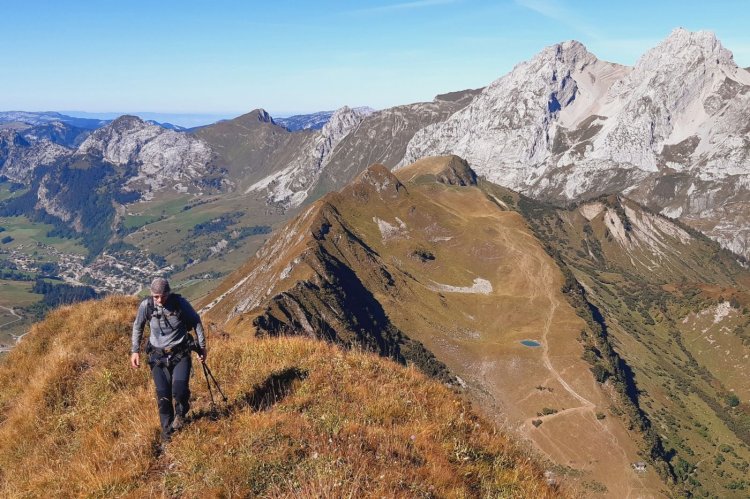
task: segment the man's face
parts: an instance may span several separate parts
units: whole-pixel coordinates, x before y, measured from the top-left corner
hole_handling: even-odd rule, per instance
[[[156,294],[152,293],[152,296],[154,300],[154,302],[160,306],[164,306],[165,302],[166,302],[169,295],[169,294],[170,293],[166,292],[162,294]]]

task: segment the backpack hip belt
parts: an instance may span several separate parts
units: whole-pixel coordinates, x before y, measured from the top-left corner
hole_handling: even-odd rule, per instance
[[[190,343],[187,338],[179,344],[165,349],[155,347],[149,343],[147,346],[146,352],[149,356],[149,362],[158,365],[167,365],[171,363],[178,363],[184,355],[190,353]]]

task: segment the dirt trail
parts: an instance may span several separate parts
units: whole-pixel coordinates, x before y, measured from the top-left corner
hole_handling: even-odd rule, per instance
[[[551,414],[527,418],[524,422],[525,428],[529,428],[534,420],[540,420],[548,424],[552,420],[576,415],[589,421],[609,443],[609,447],[615,454],[620,456],[619,461],[627,466],[630,460],[627,452],[608,424],[596,419],[596,404],[577,391],[563,376],[553,364],[550,355],[550,334],[552,330],[554,318],[560,304],[555,294],[553,270],[542,257],[536,255],[534,259],[536,264],[533,269],[526,265],[521,269],[526,275],[529,282],[535,283],[530,299],[545,299],[549,304],[541,336],[542,350],[541,355],[543,364],[550,374],[570,395],[580,402],[580,406],[567,408]],[[642,477],[634,476],[628,479],[617,481],[616,490],[610,490],[610,494],[615,494],[621,497],[653,497]],[[570,456],[569,450],[552,439],[547,438],[546,442],[550,449],[559,456]]]
[[[0,324],[0,328],[13,324],[23,319],[23,317],[17,314],[14,308],[9,308],[4,306],[0,306],[0,308],[8,311],[12,315],[16,317],[15,319],[3,324]],[[0,352],[7,352],[11,351],[13,347],[12,346],[8,347],[0,347]],[[13,335],[16,345],[26,333],[18,336]]]
[[[538,267],[533,269],[528,267],[520,268],[526,276],[528,282],[535,284],[529,299],[544,298],[549,302],[549,308],[546,317],[541,337],[542,349],[542,360],[546,368],[567,392],[584,405],[578,408],[573,408],[558,412],[554,415],[569,413],[574,410],[589,409],[593,411],[595,404],[580,394],[564,379],[562,375],[552,364],[549,353],[549,342],[548,338],[559,303],[553,292],[554,288],[552,270],[542,256],[535,255],[534,260]]]
[[[12,315],[16,317],[16,319],[6,323],[2,324],[0,324],[0,328],[4,327],[19,321],[23,319],[23,317],[19,315],[15,312],[14,308],[9,308],[4,306],[0,306],[1,309],[5,309],[6,310]]]

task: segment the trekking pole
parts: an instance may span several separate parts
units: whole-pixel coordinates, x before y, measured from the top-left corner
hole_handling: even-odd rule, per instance
[[[223,392],[218,382],[204,361],[202,364],[203,365],[204,373],[207,374],[207,381],[209,376],[219,393],[221,394],[223,402],[227,403],[228,399]],[[212,399],[213,401],[213,396]]]
[[[212,390],[211,385],[209,380],[208,369],[205,363],[202,362],[202,366],[207,385],[211,400],[211,407],[215,407],[215,403]]]

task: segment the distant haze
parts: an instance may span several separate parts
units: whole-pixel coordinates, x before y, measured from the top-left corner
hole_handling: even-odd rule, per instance
[[[192,114],[188,113],[165,113],[124,111],[122,112],[98,112],[98,113],[79,111],[66,111],[58,111],[63,114],[74,117],[110,120],[123,115],[134,115],[146,120],[152,120],[161,123],[169,123],[187,128],[202,126],[212,124],[222,120],[231,119],[246,113],[251,110],[238,111],[234,113],[211,114],[201,113]],[[281,118],[303,113],[287,112],[269,112],[273,118]]]
[[[244,113],[242,112],[221,114],[199,114],[177,113],[134,112],[102,112],[96,113],[80,111],[60,111],[64,115],[83,118],[91,118],[107,120],[113,119],[126,114],[138,116],[144,120],[152,120],[161,123],[169,123],[187,128],[211,124],[224,119],[231,119]]]

